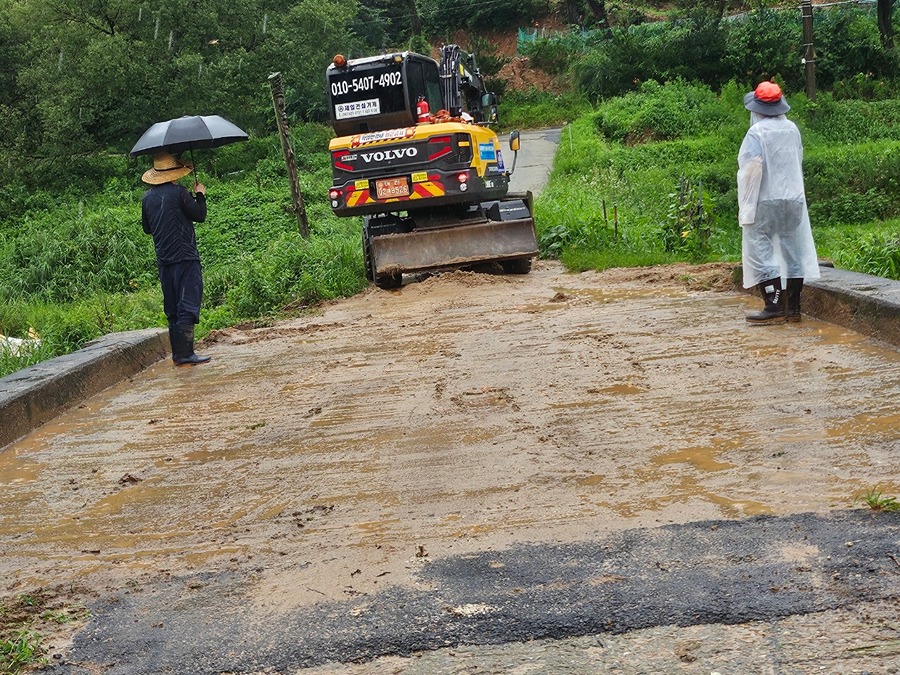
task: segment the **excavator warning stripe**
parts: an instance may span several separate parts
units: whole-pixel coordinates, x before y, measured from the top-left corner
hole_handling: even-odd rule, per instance
[[[411,198],[424,197],[430,197],[443,196],[445,193],[443,186],[439,183],[435,183],[430,181],[428,182],[416,183],[414,186],[414,192]]]
[[[347,197],[347,206],[352,207],[359,206],[364,204],[373,203],[375,200],[371,198],[370,190],[362,190],[360,191],[354,191]]]
[[[383,203],[402,201],[425,198],[444,196],[446,192],[442,183],[435,181],[428,181],[413,184],[413,191],[409,196],[382,200]],[[349,190],[347,197],[347,206],[352,208],[358,206],[369,204],[376,203],[370,190]]]

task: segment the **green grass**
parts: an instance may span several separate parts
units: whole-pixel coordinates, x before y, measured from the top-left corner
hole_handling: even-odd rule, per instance
[[[872,510],[875,511],[900,511],[900,502],[896,497],[884,495],[878,488],[872,488],[859,498]]]
[[[45,652],[41,644],[41,637],[38,633],[25,629],[21,629],[8,637],[0,638],[0,674],[21,672],[25,667],[39,664],[46,663]]]
[[[200,339],[211,330],[243,321],[269,319],[304,310],[325,300],[352,295],[366,286],[362,260],[360,218],[339,219],[332,214],[325,199],[331,179],[327,142],[331,131],[320,125],[298,125],[292,132],[311,236],[305,240],[299,233],[279,143],[275,136],[226,147],[198,157],[200,178],[208,187],[209,215],[196,229],[204,273],[204,304],[196,336]],[[145,188],[138,180],[145,164],[123,165],[123,176],[111,178],[103,192],[71,200],[48,197],[31,200],[38,205],[0,224],[0,267],[10,272],[0,279],[0,333],[19,338],[35,332],[42,342],[37,349],[17,355],[0,350],[0,377],[43,360],[78,349],[86,342],[106,333],[166,325],[151,238],[140,227],[140,200]]]
[[[58,632],[60,626],[74,627],[90,617],[90,611],[81,604],[68,604],[67,599],[71,595],[72,589],[63,592],[38,589],[32,592],[0,600],[0,675],[10,675],[30,671],[47,662],[44,642],[46,634]]]
[[[575,92],[567,92],[558,94],[534,88],[527,91],[512,91],[505,94],[501,101],[501,122],[503,130],[522,129],[535,129],[561,126],[590,110],[590,104]]]
[[[37,666],[46,664],[45,634],[58,631],[60,626],[73,628],[90,617],[90,611],[79,603],[69,605],[66,599],[71,592],[60,594],[56,592],[39,589],[32,592],[0,600],[0,675],[11,675],[31,671]]]
[[[536,202],[536,223],[543,255],[561,259],[568,268],[578,270],[672,262],[740,261],[741,231],[737,224],[736,155],[750,120],[741,103],[743,90],[732,83],[717,94],[703,86],[676,81],[664,85],[646,82],[639,91],[606,101],[564,128],[549,183]],[[838,267],[900,280],[900,196],[896,176],[900,174],[900,148],[891,129],[900,124],[900,108],[891,102],[833,101],[824,93],[817,104],[811,104],[800,94],[793,96],[791,115],[803,132],[805,151],[804,169],[811,220],[819,257],[831,259]],[[702,212],[695,208],[702,201]]]

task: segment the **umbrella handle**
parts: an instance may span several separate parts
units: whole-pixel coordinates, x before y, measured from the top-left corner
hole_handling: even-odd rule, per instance
[[[190,148],[191,158],[191,163],[193,167],[194,179],[194,184],[195,188],[199,183],[197,169],[196,164],[194,158],[193,148]]]

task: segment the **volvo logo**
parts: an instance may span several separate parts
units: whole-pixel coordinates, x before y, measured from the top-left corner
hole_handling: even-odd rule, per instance
[[[360,155],[366,163],[374,162],[381,162],[386,160],[399,159],[406,157],[415,157],[418,153],[417,147],[406,147],[408,148],[392,149],[367,153],[360,153]]]

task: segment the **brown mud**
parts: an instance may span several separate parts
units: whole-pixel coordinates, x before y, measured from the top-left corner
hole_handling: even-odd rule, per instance
[[[214,357],[210,365],[176,369],[167,360],[93,398],[0,452],[0,597],[15,598],[40,588],[69,593],[72,605],[170,576],[237,570],[254,582],[255,610],[275,614],[328,599],[367,598],[388,585],[421,585],[416,570],[439,556],[502,549],[521,542],[574,542],[613,530],[766,514],[779,515],[860,507],[860,496],[875,488],[893,496],[900,492],[900,351],[845,329],[806,317],[801,324],[749,328],[742,317],[760,302],[733,288],[730,265],[685,266],[566,275],[557,263],[539,262],[527,277],[454,272],[408,283],[395,292],[375,290],[322,307],[320,312],[263,328],[227,329],[210,336],[201,351]],[[50,649],[65,649],[61,637]]]

